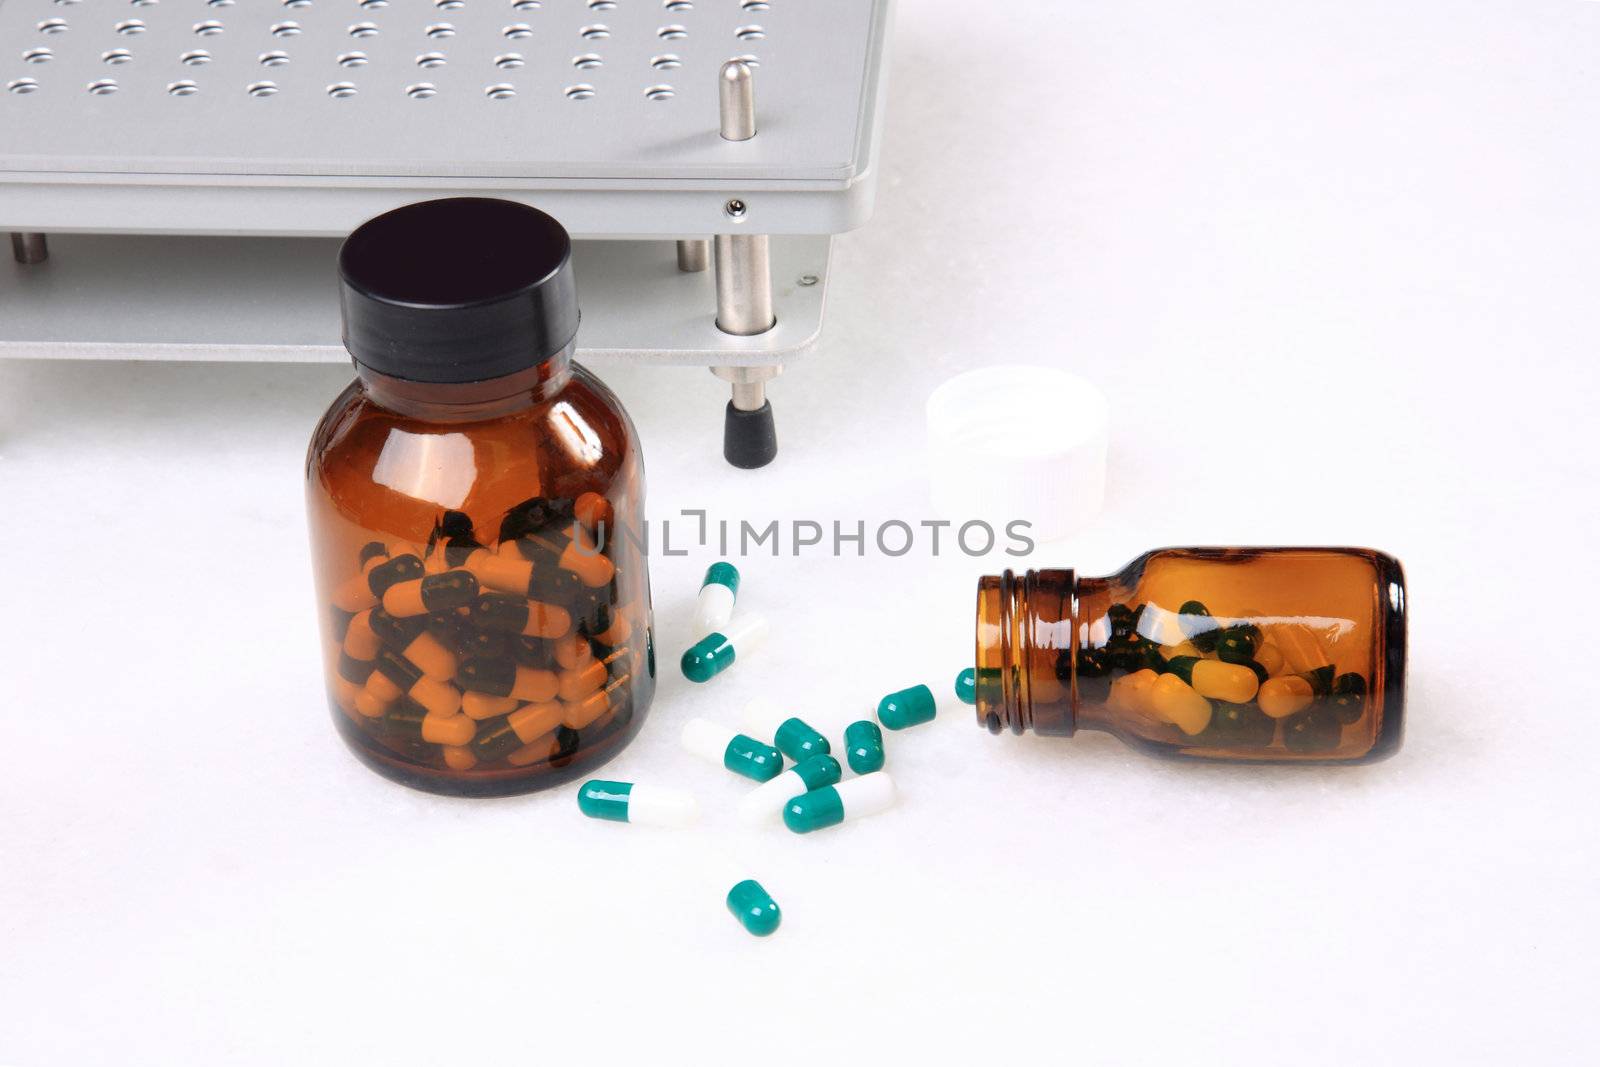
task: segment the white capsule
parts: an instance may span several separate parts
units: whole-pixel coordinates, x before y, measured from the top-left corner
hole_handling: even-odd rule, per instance
[[[731,620],[735,606],[740,580],[739,572],[733,565],[720,560],[708,569],[697,598],[694,621],[696,637],[701,637],[722,629]]]
[[[748,793],[739,803],[737,813],[740,820],[748,825],[757,825],[776,818],[780,813],[786,801],[801,794],[838,783],[842,776],[842,770],[837,760],[832,755],[823,754],[810,757]]]
[[[609,781],[596,779],[584,783],[579,789],[578,804],[581,812],[592,818],[663,827],[684,827],[692,824],[698,819],[699,809],[696,799],[692,794],[659,785]]]
[[[893,781],[886,772],[878,771],[792,797],[783,808],[783,819],[788,828],[797,833],[808,833],[847,821],[878,814],[894,806],[898,795]]]
[[[703,718],[694,718],[685,723],[681,736],[681,744],[689,752],[743,776],[759,782],[766,782],[778,776],[782,770],[782,757],[778,750],[770,745]]]

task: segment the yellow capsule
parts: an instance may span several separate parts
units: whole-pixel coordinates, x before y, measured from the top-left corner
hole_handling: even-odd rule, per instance
[[[1255,655],[1255,661],[1263,667],[1269,677],[1277,676],[1285,670],[1285,661],[1284,657],[1275,644],[1269,641],[1264,641],[1258,648]]]
[[[1313,689],[1309,682],[1297,676],[1285,676],[1270,679],[1259,687],[1258,704],[1263,713],[1274,719],[1281,719],[1304,709],[1312,703]]]
[[[1117,678],[1113,682],[1109,703],[1112,708],[1140,714],[1148,714],[1150,710],[1148,700],[1150,691],[1158,676],[1154,669],[1146,668],[1132,674]]]
[[[533,564],[514,554],[501,555],[484,548],[470,554],[463,564],[464,568],[472,572],[483,586],[503,592],[528,595],[533,573]]]
[[[1198,659],[1204,658],[1205,654],[1190,641],[1186,640],[1179,645],[1162,649],[1162,655],[1168,660],[1180,657],[1192,657]]]
[[[593,659],[593,651],[589,641],[575,633],[552,641],[554,657],[558,665],[567,670],[575,670],[580,669]]]
[[[1244,665],[1214,660],[1201,659],[1193,664],[1191,676],[1192,687],[1203,697],[1239,704],[1248,702],[1256,696],[1259,681],[1254,671]]]
[[[442,747],[443,760],[448,768],[457,771],[467,771],[476,766],[478,759],[469,747],[448,745]]]
[[[1163,674],[1158,676],[1150,690],[1149,700],[1151,711],[1158,717],[1177,726],[1181,731],[1190,736],[1198,735],[1209,725],[1212,715],[1212,707],[1209,701],[1175,674]]]
[[[1283,656],[1287,669],[1294,673],[1309,672],[1333,661],[1312,628],[1300,623],[1286,623],[1273,627],[1273,638]]]

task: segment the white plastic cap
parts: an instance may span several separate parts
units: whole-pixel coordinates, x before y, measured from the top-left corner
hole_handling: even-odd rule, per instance
[[[953,377],[935,389],[927,401],[926,414],[933,506],[943,517],[953,520],[983,519],[1003,535],[1004,524],[1016,519],[1028,520],[1034,540],[1050,540],[1081,530],[1097,516],[1103,504],[1110,412],[1104,394],[1087,380],[1056,368],[1018,365],[981,368]]]

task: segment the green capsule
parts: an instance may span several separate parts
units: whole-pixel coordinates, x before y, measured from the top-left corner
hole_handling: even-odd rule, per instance
[[[1235,704],[1219,701],[1214,704],[1213,718],[1200,739],[1203,743],[1240,747],[1262,747],[1272,744],[1276,729],[1276,721],[1265,715],[1255,704]]]
[[[778,905],[760,883],[752,879],[746,879],[733,886],[726,898],[727,907],[748,933],[760,937],[768,936],[776,931],[781,921],[781,913]]]
[[[899,730],[931,721],[936,717],[937,707],[932,691],[925,685],[918,685],[910,688],[889,694],[880,700],[877,709],[878,720],[885,727],[892,730]]]
[[[1314,693],[1318,696],[1327,696],[1333,692],[1334,674],[1334,665],[1327,664],[1309,671],[1303,672],[1300,676],[1310,684]]]
[[[578,805],[581,813],[591,818],[622,822],[629,822],[629,797],[633,788],[633,783],[601,780],[596,779],[584,783],[578,791]]]
[[[1179,624],[1184,636],[1203,652],[1211,652],[1216,648],[1219,632],[1209,611],[1203,603],[1192,599],[1182,604],[1179,609]]]
[[[707,682],[733,665],[740,651],[747,653],[755,648],[766,635],[767,625],[763,617],[752,613],[735,618],[723,629],[709,633],[683,654],[680,663],[681,669],[686,678],[697,683]]]
[[[797,763],[815,755],[826,755],[832,750],[826,737],[799,718],[791,717],[778,726],[774,736],[774,746],[785,756]]]
[[[1332,685],[1332,695],[1328,703],[1332,712],[1342,725],[1351,725],[1360,720],[1363,715],[1367,688],[1365,678],[1358,673],[1350,672],[1337,676]]]
[[[967,705],[976,705],[976,672],[974,668],[965,668],[957,675],[954,686],[957,698]]]
[[[1285,748],[1293,752],[1306,753],[1324,752],[1335,748],[1340,744],[1343,729],[1333,710],[1321,703],[1315,703],[1304,710],[1289,716],[1283,720],[1283,740]]]
[[[867,720],[860,720],[849,724],[844,733],[847,761],[852,771],[858,774],[867,774],[881,769],[885,762],[885,753],[881,731],[877,723]]]
[[[895,803],[897,794],[892,778],[885,771],[863,775],[793,797],[784,808],[783,817],[786,826],[793,832],[802,834],[833,826],[846,820],[865,817],[886,811]]]
[[[1214,649],[1218,658],[1225,661],[1246,664],[1251,662],[1260,646],[1262,638],[1260,629],[1252,624],[1241,624],[1221,631],[1217,634]]]
[[[724,750],[723,764],[730,771],[759,782],[769,780],[782,772],[783,760],[777,749],[745,735],[737,734],[729,742]]]

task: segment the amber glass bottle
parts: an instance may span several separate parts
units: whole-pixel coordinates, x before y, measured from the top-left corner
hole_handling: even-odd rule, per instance
[[[1404,578],[1398,561],[1380,552],[1355,548],[1178,548],[1150,551],[1110,577],[1080,577],[1070,570],[1045,570],[980,578],[977,607],[977,714],[987,729],[1069,736],[1079,728],[1105,730],[1154,754],[1229,760],[1303,762],[1362,762],[1382,759],[1397,750],[1402,738],[1406,635]]]
[[[459,795],[499,795],[530,791],[579,776],[617,753],[639,730],[653,693],[655,672],[648,579],[641,540],[644,482],[637,435],[614,394],[571,359],[578,318],[567,234],[553,219],[530,208],[496,200],[454,199],[411,205],[370,221],[352,234],[340,253],[345,338],[357,378],[330,407],[312,437],[306,464],[307,500],[330,705],[338,731],[362,762],[389,777],[426,790]]]

